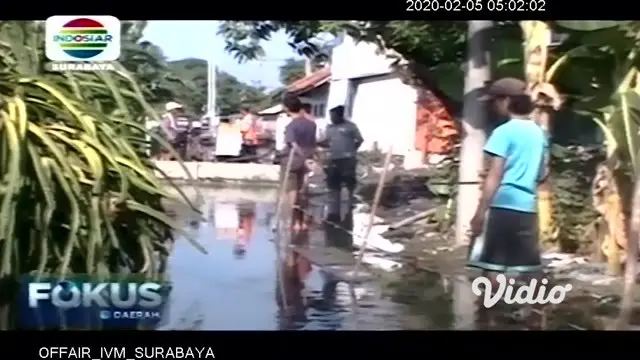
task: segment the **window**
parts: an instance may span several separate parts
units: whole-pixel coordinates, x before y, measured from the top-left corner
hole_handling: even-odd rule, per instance
[[[349,80],[348,82],[347,97],[345,107],[345,116],[347,119],[351,119],[353,114],[353,111],[358,85],[354,80]]]
[[[322,103],[321,104],[317,104],[313,105],[312,109],[314,117],[325,117],[326,108],[326,104]]]

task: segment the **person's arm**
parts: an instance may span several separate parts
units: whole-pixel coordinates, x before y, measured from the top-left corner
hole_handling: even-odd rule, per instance
[[[484,148],[486,162],[488,163],[488,171],[485,179],[482,185],[481,196],[476,213],[483,213],[487,211],[497,190],[500,185],[504,171],[505,160],[508,154],[509,148],[509,140],[506,134],[499,128],[493,132]]]
[[[358,150],[363,143],[364,140],[358,127],[355,123],[351,123],[353,127],[354,143],[356,151],[357,150]]]

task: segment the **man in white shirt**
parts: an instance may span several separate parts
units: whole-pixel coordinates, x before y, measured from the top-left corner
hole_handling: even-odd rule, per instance
[[[286,148],[285,133],[285,129],[292,119],[287,113],[283,111],[278,116],[276,120],[275,133],[275,145],[276,155],[274,158],[274,163],[277,164],[281,161],[281,152]]]

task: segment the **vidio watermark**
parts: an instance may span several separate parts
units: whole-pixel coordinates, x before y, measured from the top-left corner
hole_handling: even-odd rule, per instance
[[[483,277],[479,277],[473,280],[471,285],[472,291],[476,296],[480,296],[484,295],[483,304],[486,308],[490,308],[497,304],[500,299],[504,299],[505,304],[545,304],[549,303],[554,304],[559,304],[565,299],[566,295],[572,288],[572,284],[558,285],[551,288],[547,294],[546,290],[546,286],[550,282],[546,279],[540,279],[541,286],[538,286],[538,279],[532,279],[529,284],[520,286],[515,290],[515,279],[511,278],[507,280],[506,275],[500,274],[495,278],[499,286],[495,294],[493,291],[493,284],[490,279]],[[484,284],[483,288],[479,287]]]

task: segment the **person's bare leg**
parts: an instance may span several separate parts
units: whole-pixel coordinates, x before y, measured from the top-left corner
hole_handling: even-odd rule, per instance
[[[492,271],[483,271],[483,276],[487,278],[490,282],[492,287],[492,291],[494,292],[498,289],[499,284],[497,280],[497,276],[502,273]]]

